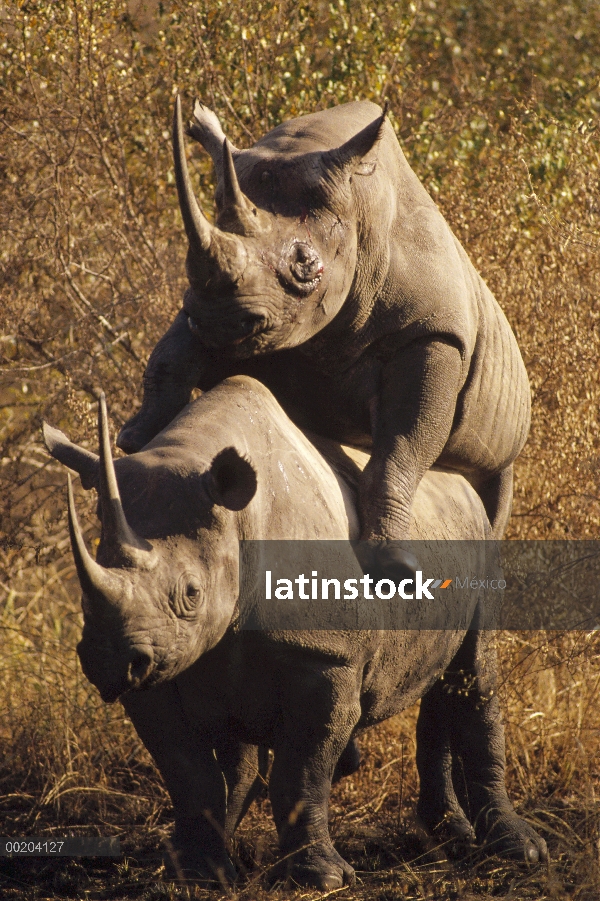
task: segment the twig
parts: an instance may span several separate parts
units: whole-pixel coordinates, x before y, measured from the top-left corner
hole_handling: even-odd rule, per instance
[[[539,198],[533,187],[530,171],[525,160],[521,158],[521,162],[525,168],[527,178],[530,190],[530,198],[534,200],[543,219],[551,230],[560,237],[562,237],[566,240],[567,244],[571,242],[585,247],[597,253],[600,249],[600,243],[590,243],[576,236],[569,230],[569,226],[557,217],[552,218],[553,214],[548,213]],[[576,226],[571,226],[575,232],[583,233]]]

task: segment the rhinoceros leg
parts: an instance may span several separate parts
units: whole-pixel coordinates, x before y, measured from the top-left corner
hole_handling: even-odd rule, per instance
[[[458,348],[442,339],[411,344],[387,364],[382,375],[380,395],[373,417],[373,452],[359,483],[359,508],[363,540],[379,539],[406,540],[409,536],[410,512],[415,493],[424,474],[439,458],[448,440],[452,427],[460,384],[461,358]]]
[[[227,806],[225,818],[225,833],[228,839],[232,837],[253,801],[262,793],[266,791],[269,759],[269,751],[267,747],[252,745],[234,741],[225,743],[217,744],[216,750],[217,758],[227,783]]]
[[[452,778],[452,757],[448,724],[448,699],[444,692],[444,682],[439,680],[422,699],[417,724],[417,748],[416,759],[420,782],[420,789],[417,813],[425,828],[440,841],[467,843],[475,840],[475,833],[457,799]]]
[[[176,875],[188,875],[212,882],[235,881],[236,873],[225,847],[224,834],[226,795],[225,779],[211,748],[198,743],[189,728],[175,683],[170,682],[147,691],[131,692],[123,696],[122,702],[144,744],[154,759],[165,783],[173,804],[175,816],[175,829],[173,842],[176,860],[167,860]]]
[[[269,792],[281,850],[284,858],[276,874],[278,878],[287,876],[294,883],[329,891],[354,882],[354,870],[334,849],[328,830],[328,813],[331,782],[336,763],[347,744],[361,714],[355,677],[343,667],[322,668],[299,661],[295,679],[290,681],[288,693],[282,700],[283,722],[274,750],[274,760],[269,783]],[[312,689],[307,696],[307,685]]]
[[[505,741],[497,692],[496,650],[494,633],[489,631],[470,631],[445,674],[444,683],[447,692],[443,703],[450,737],[453,761],[453,781],[459,800],[475,829],[477,840],[492,853],[533,863],[547,858],[546,843],[527,823],[517,816],[509,800],[505,785]]]
[[[139,451],[174,418],[189,401],[191,393],[198,383],[204,364],[202,346],[197,338],[190,330],[186,313],[182,310],[178,314],[171,326],[156,345],[150,357],[144,376],[144,395],[141,409],[123,426],[117,440],[117,445],[128,454]]]

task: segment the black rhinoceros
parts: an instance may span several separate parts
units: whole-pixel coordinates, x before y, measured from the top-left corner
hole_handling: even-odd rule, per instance
[[[177,100],[173,133],[176,181],[189,247],[187,266],[189,285],[180,314],[152,352],[145,375],[143,408],[124,426],[117,444],[127,452],[139,450],[188,402],[192,388],[209,389],[229,375],[247,373],[267,384],[297,426],[372,452],[358,488],[362,539],[406,539],[410,508],[422,476],[434,463],[465,474],[481,496],[496,537],[501,537],[511,510],[513,461],[526,441],[530,416],[530,393],[527,375],[514,335],[500,307],[402,153],[393,129],[378,106],[369,102],[349,103],[283,123],[243,152],[230,146],[214,114],[197,103],[190,133],[211,153],[218,174],[216,227],[209,224],[194,198],[184,152],[180,105]]]
[[[78,523],[69,482],[69,518],[72,546],[83,594],[84,628],[78,651],[84,672],[108,702],[120,699],[164,778],[176,812],[174,842],[182,871],[210,878],[235,875],[225,846],[264,778],[267,748],[274,752],[269,791],[281,848],[295,882],[330,889],[352,880],[353,868],[335,851],[328,832],[328,799],[336,765],[358,732],[398,712],[422,697],[418,759],[421,783],[420,811],[434,823],[453,817],[498,852],[532,860],[545,857],[545,843],[513,812],[504,786],[504,740],[497,695],[494,645],[474,627],[477,599],[468,601],[472,630],[418,631],[272,631],[239,629],[238,542],[243,539],[346,539],[359,536],[355,497],[337,445],[327,445],[326,457],[293,425],[266,387],[248,376],[230,378],[193,402],[139,453],[112,462],[104,402],[100,409],[100,457],[74,445],[60,432],[45,426],[45,440],[52,455],[80,473],[84,487],[98,487],[102,533],[96,561],[88,553]],[[432,470],[420,482],[412,509],[411,537],[433,539],[488,539],[491,529],[478,495],[461,475]],[[467,810],[460,808],[452,781],[458,772]],[[446,761],[443,773],[431,770]]]

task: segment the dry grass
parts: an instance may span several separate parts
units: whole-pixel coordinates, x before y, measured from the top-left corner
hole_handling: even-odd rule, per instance
[[[533,432],[518,465],[512,538],[596,538],[600,532],[599,459],[599,215],[600,7],[584,0],[481,0],[475,5],[452,0],[358,4],[354,0],[233,4],[230,0],[27,2],[4,0],[0,4],[0,213],[3,221],[0,368],[0,633],[0,834],[18,835],[74,829],[84,834],[119,834],[126,851],[125,862],[62,861],[4,862],[0,868],[2,898],[204,898],[205,891],[163,883],[159,848],[170,827],[170,804],[155,769],[119,706],[106,707],[83,678],[74,657],[82,620],[66,531],[63,473],[41,449],[39,427],[43,416],[82,443],[94,445],[93,407],[101,387],[107,391],[116,428],[135,408],[144,361],[182,296],[184,243],[176,201],[167,130],[174,85],[189,103],[197,93],[219,113],[232,140],[243,146],[284,118],[356,97],[386,100],[405,151],[503,305],[521,343],[534,391]],[[502,693],[506,724],[509,791],[519,810],[549,838],[552,865],[530,871],[484,859],[452,862],[420,837],[412,816],[418,783],[414,763],[414,709],[373,731],[363,741],[365,763],[358,775],[335,788],[331,831],[358,873],[358,885],[337,894],[348,899],[598,898],[599,891],[600,640],[594,634],[505,633],[501,638]],[[252,810],[241,831],[237,852],[246,872],[236,897],[259,900],[276,850],[267,801]],[[209,203],[213,180],[206,157],[194,150],[197,192]],[[78,499],[84,522],[93,523],[93,500]]]

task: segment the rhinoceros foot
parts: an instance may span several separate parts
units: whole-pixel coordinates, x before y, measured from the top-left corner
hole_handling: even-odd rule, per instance
[[[303,849],[292,856],[287,856],[276,867],[273,873],[272,883],[285,883],[300,886],[314,888],[321,891],[331,891],[355,883],[355,875],[354,870],[338,853],[330,843],[316,843],[311,846]]]
[[[548,854],[546,842],[524,820],[520,818],[511,810],[495,808],[487,810],[481,814],[475,825],[478,841],[487,852],[504,858],[521,861],[530,864],[548,861]]]
[[[124,425],[119,434],[116,442],[117,446],[127,454],[137,453],[161,430],[151,427],[144,427],[143,423],[136,424],[135,417]]]
[[[214,854],[210,856],[203,854],[197,849],[182,848],[171,850],[164,858],[165,867],[168,878],[196,882],[208,886],[220,886],[224,888],[236,882],[238,874],[228,855],[224,853],[218,856]]]
[[[136,453],[144,447],[160,432],[165,428],[180,411],[187,401],[180,398],[165,398],[161,404],[149,405],[146,401],[140,410],[124,424],[119,433],[116,442],[117,446],[127,454]]]
[[[452,858],[462,857],[468,852],[472,850],[476,840],[475,832],[472,826],[460,808],[447,812],[444,816],[428,811],[419,803],[418,812],[418,817],[421,824],[434,841],[443,846],[446,854]]]
[[[238,874],[228,854],[222,839],[202,821],[198,822],[195,818],[181,819],[177,822],[172,844],[167,845],[168,852],[164,860],[167,874],[170,878],[190,880],[212,886],[218,885],[224,887],[235,882]]]
[[[404,579],[414,579],[419,565],[414,555],[401,541],[391,541],[369,540],[358,543],[354,549],[364,573],[368,573],[375,583],[382,579],[390,579],[395,582],[399,582]]]

